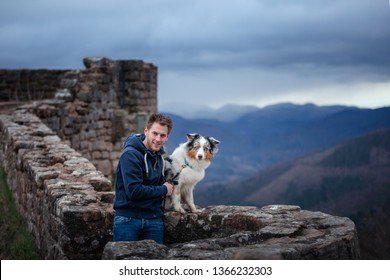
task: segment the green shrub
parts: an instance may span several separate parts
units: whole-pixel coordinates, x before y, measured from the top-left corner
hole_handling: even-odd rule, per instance
[[[3,169],[0,168],[0,209],[1,213],[0,218],[0,255],[1,259],[27,260],[40,259],[37,247],[36,247],[30,234],[23,226],[19,215],[15,206],[12,194],[7,183],[6,175]]]

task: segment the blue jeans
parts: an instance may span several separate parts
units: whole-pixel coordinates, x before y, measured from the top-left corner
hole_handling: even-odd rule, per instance
[[[142,219],[130,218],[122,216],[114,216],[113,237],[113,241],[135,241],[148,239],[156,241],[158,243],[163,244],[164,240],[164,223],[163,218],[146,219]]]

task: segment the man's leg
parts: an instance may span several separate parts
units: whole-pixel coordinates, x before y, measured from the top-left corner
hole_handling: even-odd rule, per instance
[[[157,218],[155,219],[145,219],[144,221],[144,225],[142,233],[140,237],[141,240],[146,239],[154,240],[155,241],[160,244],[163,244],[164,240],[164,223],[163,218]]]
[[[135,241],[139,240],[139,236],[142,229],[142,220],[138,219],[130,218],[122,216],[115,216],[114,218],[113,233],[113,241]]]

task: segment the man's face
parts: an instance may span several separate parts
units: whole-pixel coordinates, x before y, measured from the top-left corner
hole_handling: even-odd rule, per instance
[[[149,130],[146,126],[144,132],[145,136],[146,136],[143,142],[147,149],[151,150],[153,152],[158,152],[168,139],[169,136],[168,131],[168,127],[166,126],[162,126],[158,123],[153,123],[153,124]]]

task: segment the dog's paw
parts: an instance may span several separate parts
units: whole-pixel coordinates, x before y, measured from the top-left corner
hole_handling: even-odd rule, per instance
[[[176,211],[182,214],[186,214],[186,211],[181,207],[176,207],[175,210]]]

